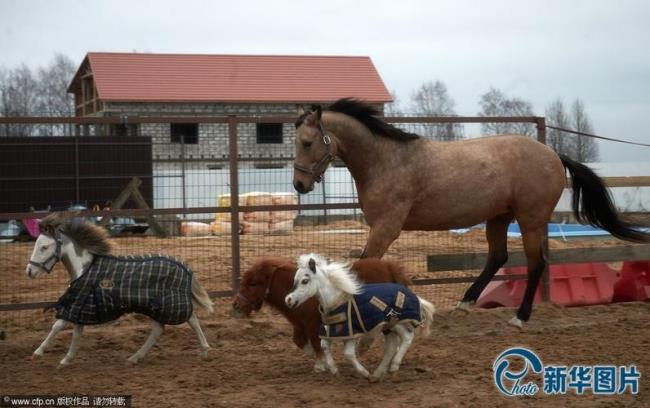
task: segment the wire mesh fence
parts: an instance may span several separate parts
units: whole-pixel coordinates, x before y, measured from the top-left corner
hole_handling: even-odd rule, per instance
[[[358,257],[365,245],[369,230],[359,206],[354,181],[342,163],[334,162],[322,183],[308,195],[296,195],[292,185],[295,130],[292,118],[274,117],[237,118],[229,117],[122,118],[51,118],[44,124],[37,118],[23,120],[21,129],[31,126],[42,134],[48,125],[52,131],[46,136],[0,137],[1,162],[0,221],[7,232],[15,224],[16,234],[6,233],[0,246],[1,277],[0,304],[1,326],[40,324],[44,316],[33,309],[56,300],[64,291],[69,281],[68,274],[60,263],[51,274],[37,280],[29,279],[24,272],[34,244],[27,225],[51,211],[82,210],[76,214],[103,226],[113,235],[117,255],[156,253],[177,257],[188,264],[213,296],[229,296],[237,286],[239,276],[261,256],[295,258],[302,253],[315,252],[337,260],[352,260]],[[461,234],[453,231],[404,231],[385,256],[403,264],[412,279],[467,278],[477,275],[477,270],[430,272],[427,265],[428,255],[485,252],[487,247],[482,226]],[[439,308],[451,307],[458,301],[470,283],[454,281],[443,285],[416,286],[416,292],[434,301]],[[486,118],[401,118],[400,127],[417,132],[425,121],[478,122]],[[543,118],[517,118],[538,124],[539,139],[544,140]],[[521,248],[520,240],[512,237],[509,242],[510,248]]]

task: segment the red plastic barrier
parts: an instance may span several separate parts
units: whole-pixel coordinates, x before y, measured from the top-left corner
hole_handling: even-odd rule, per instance
[[[642,261],[628,262],[624,262],[620,273],[621,277],[614,286],[613,302],[643,301],[650,299],[650,261]]]
[[[603,263],[587,263],[583,264],[550,265],[550,300],[555,303],[567,306],[589,305],[611,303],[614,291],[614,283],[617,279],[618,272],[613,270]],[[504,306],[509,307],[515,307],[520,305],[526,288],[527,280],[518,280],[516,281],[503,281],[491,282],[482,293],[477,302],[477,306],[487,308]],[[511,268],[503,268],[496,274],[526,274],[528,270],[524,267],[515,267]],[[536,293],[534,303],[542,301],[542,283],[541,281]]]

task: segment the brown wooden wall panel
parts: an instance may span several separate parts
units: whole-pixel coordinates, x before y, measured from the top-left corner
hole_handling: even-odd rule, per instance
[[[102,206],[115,198],[134,176],[142,178],[141,192],[151,207],[153,202],[151,138],[147,137],[79,137],[0,137],[0,212],[14,212],[27,211],[32,207],[36,209],[43,209],[50,206],[54,209],[62,209],[78,202],[91,208],[95,205]]]

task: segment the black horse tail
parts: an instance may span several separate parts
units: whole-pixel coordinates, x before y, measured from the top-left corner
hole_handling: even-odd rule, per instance
[[[566,170],[570,173],[573,191],[572,208],[578,222],[604,229],[616,237],[625,240],[637,242],[650,242],[650,235],[634,229],[634,225],[621,220],[614,205],[611,197],[602,179],[597,176],[590,168],[563,155],[559,156]]]

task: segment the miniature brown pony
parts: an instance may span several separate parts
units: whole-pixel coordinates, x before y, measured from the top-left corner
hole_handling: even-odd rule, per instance
[[[321,324],[321,318],[318,308],[318,302],[314,297],[295,309],[289,309],[285,303],[285,297],[290,293],[294,283],[294,276],[298,266],[294,260],[278,257],[267,257],[259,260],[244,273],[241,280],[239,291],[233,300],[233,311],[235,315],[249,316],[251,312],[259,310],[265,302],[284,315],[294,328],[293,340],[297,347],[302,349],[309,355],[315,355],[316,359],[315,369],[322,372],[325,368],[318,332]],[[360,281],[367,283],[398,283],[406,286],[411,285],[411,281],[406,275],[402,266],[394,262],[369,258],[365,258],[354,262],[351,269],[356,272]]]
[[[313,107],[311,112],[302,112],[296,122],[294,188],[303,194],[312,190],[315,182],[320,181],[330,162],[337,156],[345,163],[355,182],[361,207],[370,228],[364,256],[381,258],[402,230],[443,230],[473,226],[486,220],[486,234],[489,246],[487,263],[484,270],[465,294],[459,307],[465,311],[474,303],[497,271],[507,260],[507,227],[515,219],[519,224],[528,265],[528,283],[521,306],[510,323],[521,328],[530,317],[533,298],[546,262],[543,246],[547,224],[566,184],[566,170],[570,173],[573,190],[573,211],[578,220],[604,229],[620,239],[650,243],[649,235],[620,220],[602,180],[589,168],[555,152],[550,148],[530,138],[522,136],[497,136],[451,142],[434,141],[399,129],[381,120],[375,108],[357,100],[346,98],[338,101],[323,111],[320,106]]]

